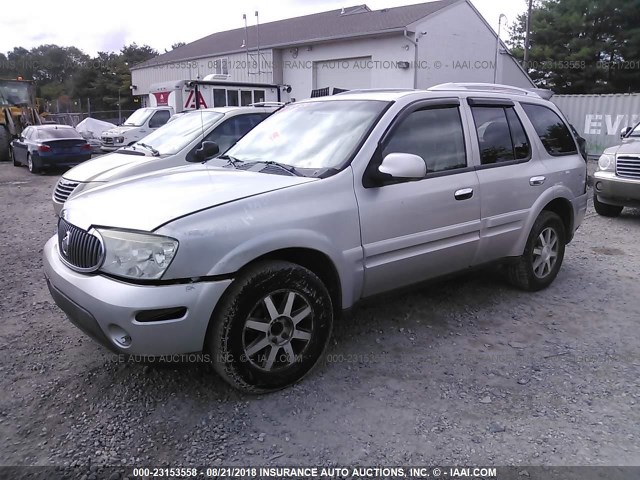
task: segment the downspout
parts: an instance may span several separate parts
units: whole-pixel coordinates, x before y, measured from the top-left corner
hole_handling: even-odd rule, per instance
[[[414,70],[413,89],[417,89],[418,56],[418,42],[409,36],[408,37],[406,27],[403,32],[404,37],[414,45]]]
[[[414,38],[409,37],[405,28],[403,32],[404,37],[414,45],[414,73],[413,88],[417,90],[418,76],[418,65],[419,61],[418,56],[418,42],[422,36],[426,35],[427,31],[419,32],[414,33]]]

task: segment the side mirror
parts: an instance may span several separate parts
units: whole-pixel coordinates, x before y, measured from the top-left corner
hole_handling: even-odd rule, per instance
[[[620,133],[620,137],[621,139],[626,137],[632,130],[632,127],[627,127],[623,129],[622,129]]]
[[[380,173],[389,175],[394,178],[399,179],[420,179],[425,177],[427,172],[425,161],[420,156],[407,153],[389,153],[383,160],[378,169]]]
[[[213,157],[219,153],[219,147],[217,143],[210,141],[203,141],[201,147],[195,151],[195,155],[196,161],[203,161]]]

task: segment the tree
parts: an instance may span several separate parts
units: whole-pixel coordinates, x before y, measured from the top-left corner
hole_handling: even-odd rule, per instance
[[[169,53],[168,52],[176,49],[185,45],[187,44],[184,42],[177,42],[172,44],[170,49],[169,50],[165,48],[165,53]]]
[[[640,0],[542,0],[534,5],[531,24],[531,44],[529,62],[529,73],[536,84],[542,87],[550,88],[559,93],[603,93],[640,91]],[[520,15],[512,26],[510,44],[514,57],[522,59],[526,16]]]

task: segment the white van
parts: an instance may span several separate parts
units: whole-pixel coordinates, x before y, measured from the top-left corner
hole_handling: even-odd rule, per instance
[[[166,124],[171,117],[175,114],[173,107],[164,106],[166,107],[149,107],[138,109],[121,125],[104,132],[101,137],[101,150],[106,151],[114,151],[122,147],[131,145],[158,128]]]

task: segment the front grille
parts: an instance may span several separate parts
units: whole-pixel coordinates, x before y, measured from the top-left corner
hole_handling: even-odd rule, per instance
[[[83,271],[92,271],[97,269],[101,264],[103,260],[104,254],[103,248],[99,238],[91,234],[80,228],[75,226],[60,218],[58,222],[58,246],[61,257],[71,266]]]
[[[67,180],[61,177],[55,187],[53,196],[55,201],[59,203],[64,203],[79,184],[79,182],[75,182]]]
[[[110,137],[102,137],[102,142],[106,144],[112,144],[114,141],[114,139]]]
[[[640,156],[627,156],[623,155],[617,157],[616,168],[616,174],[621,177],[631,178],[636,179],[640,179]]]

